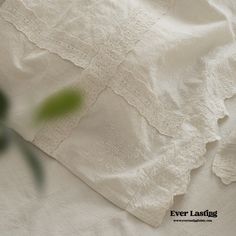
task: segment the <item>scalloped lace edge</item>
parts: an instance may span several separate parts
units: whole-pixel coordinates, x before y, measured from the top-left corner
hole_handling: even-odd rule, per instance
[[[236,132],[231,130],[228,130],[224,135],[224,136],[220,144],[212,165],[212,170],[215,175],[219,177],[224,184],[228,185],[236,181],[236,168],[234,160],[235,159],[234,157],[232,161],[230,158],[232,157],[226,155],[226,156],[221,155],[221,151],[225,149],[228,145],[234,145],[234,143],[232,144],[232,140],[235,140],[236,134]]]
[[[134,215],[138,218],[150,225],[156,227],[160,226],[164,217],[166,213],[171,207],[173,205],[175,196],[182,195],[187,193],[187,189],[190,183],[191,179],[191,174],[192,170],[196,169],[202,166],[205,162],[204,156],[207,150],[206,148],[207,144],[218,140],[218,132],[209,137],[204,141],[204,137],[199,136],[198,138],[193,141],[194,146],[190,146],[182,155],[188,157],[193,152],[195,155],[195,162],[187,162],[191,165],[183,165],[183,169],[179,168],[179,173],[181,173],[180,186],[174,186],[175,191],[170,194],[169,199],[167,196],[168,201],[164,202],[161,197],[159,209],[156,209],[156,213],[152,213],[148,214],[147,212],[143,211],[143,209],[136,206],[137,202],[142,200],[138,198],[134,201],[135,195],[131,198],[125,209],[129,212]],[[149,177],[149,173],[145,173],[146,178],[143,179],[144,182],[154,181],[153,177]],[[215,120],[217,121],[225,116],[219,115]],[[236,94],[236,92],[228,97],[227,98],[230,98]],[[140,187],[137,191],[138,195],[140,191]],[[198,142],[199,145],[195,145]],[[152,187],[155,188],[155,186]],[[168,191],[168,189],[165,190]],[[158,196],[157,199],[158,202]]]

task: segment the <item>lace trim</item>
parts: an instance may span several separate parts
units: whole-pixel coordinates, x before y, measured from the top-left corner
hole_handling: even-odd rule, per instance
[[[140,108],[138,110],[142,116],[146,117],[148,123],[152,126],[157,128],[159,132],[168,136],[176,136],[180,127],[183,122],[183,116],[176,114],[165,109],[153,92],[147,88],[143,82],[137,80],[132,73],[128,71],[123,70],[118,72],[116,76],[111,80],[108,86],[113,89],[114,92],[120,95],[126,99],[130,105]]]
[[[172,141],[166,152],[156,160],[145,167],[139,169],[136,174],[129,172],[129,177],[133,176],[134,180],[128,179],[127,184],[123,183],[131,194],[128,200],[126,196],[122,196],[125,200],[121,201],[117,198],[117,194],[112,186],[108,186],[104,184],[100,186],[94,186],[87,178],[82,176],[83,179],[97,191],[115,204],[129,212],[148,224],[156,227],[160,225],[167,211],[173,203],[173,199],[177,195],[185,194],[190,181],[190,174],[192,170],[201,166],[205,160],[204,155],[206,152],[206,144],[218,139],[218,128],[217,121],[226,115],[226,109],[224,104],[224,100],[233,96],[236,92],[236,81],[234,75],[226,63],[214,59],[224,56],[220,49],[217,53],[213,53],[205,62],[203,59],[203,73],[204,81],[200,87],[192,94],[191,103],[198,122],[196,126],[197,130],[182,130],[178,133],[178,137]],[[192,117],[192,111],[186,110],[187,117],[185,122],[193,124]],[[67,163],[65,159],[58,157],[59,161],[72,169],[73,173],[77,173],[76,168],[74,169]],[[181,148],[176,153],[175,144],[181,139]],[[236,49],[233,53],[231,48],[228,50],[236,56]],[[129,183],[132,183],[132,189],[129,189]],[[116,182],[120,183],[119,178]],[[113,177],[113,185],[115,185]]]
[[[71,86],[77,86],[83,89],[87,97],[87,101],[83,112],[56,121],[56,122],[47,124],[38,132],[33,142],[50,153],[56,149],[78,124],[80,119],[95,102],[99,94],[108,86],[116,93],[122,96],[127,102],[133,106],[148,120],[149,124],[156,128],[160,133],[170,136],[174,136],[184,120],[182,116],[166,110],[155,95],[143,84],[133,77],[129,78],[128,73],[124,71],[118,72],[118,67],[121,62],[124,61],[127,54],[135,45],[149,28],[156,23],[161,16],[167,13],[168,4],[164,5],[159,17],[154,17],[139,9],[135,9],[125,21],[121,25],[116,28],[114,33],[110,35],[109,40],[101,47],[96,54],[91,47],[80,40],[69,36],[62,32],[50,30],[48,26],[39,19],[19,1],[7,0],[4,4],[2,14],[5,19],[13,24],[21,31],[32,41],[41,47],[49,50],[71,61],[75,64],[86,68],[78,82]]]
[[[236,83],[235,76],[230,67],[227,57],[231,56],[231,59],[236,60],[236,49],[234,45],[227,48],[225,55],[221,48],[209,56],[207,60],[203,60],[206,68],[203,74],[205,81],[196,93],[192,103],[192,107],[199,109],[194,111],[198,114],[197,119],[199,123],[198,131],[195,131],[191,134],[192,138],[183,130],[179,133],[179,137],[186,140],[181,147],[183,147],[179,153],[175,153],[175,151],[168,150],[163,159],[159,161],[157,165],[141,170],[139,174],[139,181],[140,185],[136,192],[132,197],[126,207],[126,210],[149,224],[156,226],[160,225],[167,211],[173,203],[173,199],[177,195],[185,194],[190,181],[190,174],[192,170],[201,166],[204,162],[204,155],[206,152],[206,144],[214,141],[219,138],[217,121],[225,116],[227,111],[224,102],[225,99],[230,98],[236,94]],[[217,170],[217,158],[213,165],[213,170],[216,174],[221,175],[223,170]],[[226,184],[235,179],[235,169],[230,176],[232,179],[224,179]],[[154,201],[149,207],[147,200]],[[148,199],[144,198],[149,194]],[[235,157],[234,159],[232,163],[235,163]],[[191,116],[187,119],[191,120]],[[203,102],[203,97],[206,99]]]
[[[236,132],[231,130],[228,130],[226,134],[224,136],[221,142],[217,153],[214,159],[214,161],[212,167],[212,171],[220,178],[223,183],[227,185],[235,181],[236,181],[236,162],[235,153],[236,147],[235,149],[236,139]]]
[[[96,53],[91,47],[91,46],[79,39],[72,36],[67,35],[65,32],[61,32],[51,28],[46,24],[35,16],[33,12],[25,7],[21,1],[17,0],[8,0],[3,3],[1,10],[1,14],[4,18],[6,20],[14,25],[17,29],[25,34],[29,39],[31,41],[41,48],[46,49],[53,53],[55,53],[64,59],[69,60],[76,65],[84,68],[88,66],[91,59]]]
[[[43,127],[39,131],[36,135],[32,142],[37,146],[47,153],[51,154],[56,151],[60,144],[70,135],[73,130],[77,127],[80,120],[87,112],[90,107],[96,102],[97,98],[102,91],[106,88],[106,85],[103,81],[103,83],[96,78],[91,75],[89,75],[85,72],[79,83],[75,84],[72,88],[76,88],[77,87],[80,91],[82,87],[85,97],[85,103],[79,113],[75,113],[63,118],[64,119],[53,120],[53,122],[49,122],[45,123]]]

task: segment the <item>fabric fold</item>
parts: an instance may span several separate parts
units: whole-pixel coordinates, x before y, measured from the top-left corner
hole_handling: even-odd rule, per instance
[[[235,68],[236,46],[232,32],[226,20],[208,4],[203,1],[192,1],[202,12],[203,19],[199,19],[194,9],[191,14],[183,13],[181,9],[189,5],[189,0],[180,3],[169,1],[157,1],[152,13],[148,4],[141,1],[140,6],[132,1],[121,10],[126,12],[121,19],[111,20],[109,11],[120,11],[121,6],[115,8],[110,1],[101,1],[98,13],[94,13],[92,6],[87,8],[86,14],[94,15],[93,24],[99,28],[105,21],[109,30],[100,38],[95,39],[95,46],[74,35],[80,28],[72,22],[83,22],[83,16],[74,19],[74,8],[63,9],[61,13],[63,17],[52,27],[51,22],[44,22],[46,17],[41,15],[44,9],[40,4],[33,10],[27,7],[27,1],[6,0],[1,9],[1,16],[18,30],[24,34],[23,43],[28,44],[34,43],[32,47],[44,49],[59,56],[50,66],[64,65],[66,72],[74,70],[73,78],[66,82],[62,80],[56,89],[72,86],[83,89],[86,96],[86,103],[82,111],[61,119],[44,124],[27,139],[56,159],[95,190],[113,203],[147,223],[156,227],[160,225],[175,196],[186,193],[190,180],[191,171],[203,164],[207,143],[220,139],[217,121],[228,113],[224,103],[225,99],[233,96],[236,92]],[[19,124],[18,120],[14,120],[14,115],[21,116],[24,112],[24,108],[20,111],[13,113],[13,120],[21,129],[16,130],[25,138],[24,128],[28,124]],[[17,95],[23,98],[25,108],[32,94],[25,90]],[[91,43],[90,29],[82,35]],[[41,79],[42,83],[47,87],[48,81]],[[37,82],[30,89],[38,89]],[[49,76],[56,76],[55,70]],[[49,94],[55,91],[50,87]],[[69,60],[74,65],[67,65]],[[64,26],[63,19],[68,21]],[[42,78],[49,78],[42,74]]]
[[[223,183],[228,185],[229,184],[236,181],[236,157],[235,155],[236,135],[235,131],[231,131],[227,136],[223,138],[220,144],[220,146],[214,160],[212,168],[213,172],[221,179]]]

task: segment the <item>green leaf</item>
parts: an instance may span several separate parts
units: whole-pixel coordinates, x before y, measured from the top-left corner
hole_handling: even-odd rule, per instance
[[[42,103],[38,109],[36,117],[36,120],[39,121],[49,120],[63,116],[75,111],[81,108],[83,101],[83,97],[81,92],[77,90],[73,89],[64,89],[54,94],[48,98]]]
[[[0,120],[4,120],[6,118],[9,107],[9,102],[7,97],[4,92],[0,89]]]
[[[16,134],[15,135],[15,140],[18,145],[18,146],[22,153],[25,160],[31,169],[35,179],[36,183],[40,189],[43,185],[44,181],[44,173],[42,165],[40,160],[33,150],[32,149],[32,148],[28,142],[24,140]]]

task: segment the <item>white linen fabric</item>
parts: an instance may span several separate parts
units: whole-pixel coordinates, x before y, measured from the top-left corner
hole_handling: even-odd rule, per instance
[[[223,101],[236,93],[235,61],[236,49],[233,29],[228,19],[213,3],[205,1],[131,1],[54,1],[32,1],[6,0],[1,8],[1,36],[15,49],[13,54],[5,47],[1,47],[1,75],[0,84],[12,98],[11,125],[17,132],[63,164],[95,190],[115,204],[152,226],[159,226],[166,212],[173,203],[173,197],[186,192],[191,170],[203,164],[206,144],[220,138],[217,121],[228,114]],[[48,95],[66,86],[78,87],[84,90],[86,97],[86,103],[82,112],[50,123],[44,124],[40,128],[31,126],[32,108]],[[31,61],[37,54],[37,64]],[[12,62],[18,67],[11,66]]]
[[[210,235],[220,236],[224,235],[231,236],[235,236],[235,230],[236,206],[235,201],[236,193],[236,189],[234,184],[227,186],[214,176],[210,169],[216,149],[216,142],[208,147],[208,151],[206,157],[206,162],[204,166],[193,171],[190,185],[186,194],[175,198],[174,204],[170,210],[203,210],[208,209],[213,211],[218,210],[218,218],[199,217],[199,219],[212,220],[212,222],[174,222],[173,219],[185,219],[182,217],[171,217],[169,210],[159,228],[154,228],[142,222],[125,211],[112,204],[90,188],[78,178],[72,174],[58,162],[41,152],[37,152],[38,158],[39,156],[44,167],[46,179],[43,193],[39,194],[32,179],[31,171],[21,157],[17,149],[13,148],[0,159],[0,232],[4,236],[40,236],[44,235],[51,236],[62,236],[66,235],[73,236],[150,236],[212,236]]]

